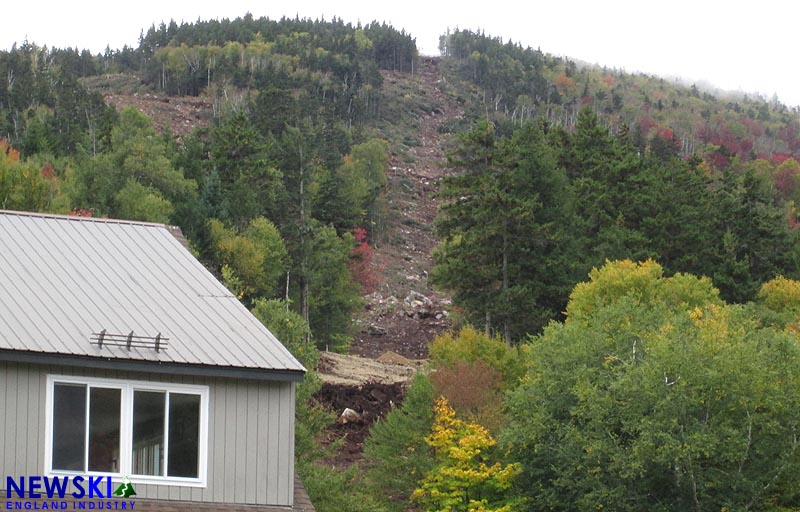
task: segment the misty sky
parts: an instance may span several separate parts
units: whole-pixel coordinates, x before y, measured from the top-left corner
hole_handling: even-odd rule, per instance
[[[549,53],[632,72],[644,72],[669,78],[679,76],[691,82],[706,82],[721,89],[760,94],[769,100],[776,93],[781,102],[800,107],[800,71],[795,53],[799,45],[796,29],[800,13],[800,3],[774,0],[745,1],[737,0],[674,0],[647,3],[640,0],[501,0],[477,2],[443,2],[414,0],[357,2],[306,0],[282,1],[131,0],[115,2],[92,0],[26,2],[6,1],[1,11],[0,49],[25,40],[41,45],[87,49],[95,53],[128,45],[135,47],[141,30],[174,18],[177,22],[240,17],[249,11],[256,17],[339,17],[348,22],[385,21],[414,35],[422,54],[437,55],[438,37],[448,28],[481,29],[493,36],[500,36]]]

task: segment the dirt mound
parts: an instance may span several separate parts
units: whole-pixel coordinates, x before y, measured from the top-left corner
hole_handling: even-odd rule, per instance
[[[408,366],[413,367],[421,367],[425,364],[425,360],[415,360],[409,359],[391,351],[388,351],[376,358],[376,361],[386,364],[391,364]]]
[[[353,386],[360,386],[369,383],[394,384],[407,382],[413,375],[415,371],[424,365],[424,361],[412,361],[396,354],[396,358],[388,355],[381,361],[363,357],[327,352],[322,352],[318,364],[319,375],[323,383]]]
[[[313,398],[331,408],[340,416],[336,422],[325,429],[324,444],[330,444],[343,438],[343,443],[336,456],[326,462],[338,467],[347,467],[353,463],[362,459],[364,441],[372,425],[401,403],[405,395],[405,386],[403,382],[385,383],[372,382],[357,386],[331,383],[324,383],[321,389]],[[352,412],[344,416],[341,415],[347,408]]]
[[[405,384],[400,382],[390,383],[384,383],[372,382],[357,386],[353,386],[330,383],[323,383],[321,390],[315,395],[315,399],[329,406],[339,414],[347,408],[357,412],[360,419],[347,422],[352,423],[370,424],[381,418],[393,408],[401,403],[404,397],[405,389]],[[338,424],[345,424],[344,420]]]

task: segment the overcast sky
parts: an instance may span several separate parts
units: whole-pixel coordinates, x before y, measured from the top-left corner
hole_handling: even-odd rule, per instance
[[[775,93],[781,101],[792,106],[800,105],[800,68],[798,64],[800,3],[789,0],[671,0],[656,2],[637,0],[507,0],[450,2],[431,0],[349,2],[310,0],[277,1],[215,0],[124,0],[117,2],[90,0],[25,2],[9,0],[0,11],[0,48],[6,49],[25,40],[41,45],[87,49],[95,53],[128,45],[135,47],[141,30],[174,18],[177,22],[240,17],[249,11],[256,17],[339,17],[348,22],[385,21],[414,35],[422,54],[437,55],[438,37],[448,28],[478,29],[550,53],[631,72],[643,72],[668,77],[680,76],[692,82],[706,82],[722,89],[760,94],[769,100]]]

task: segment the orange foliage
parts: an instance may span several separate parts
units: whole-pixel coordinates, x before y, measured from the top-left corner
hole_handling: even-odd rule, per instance
[[[575,88],[575,82],[573,78],[569,77],[564,74],[562,74],[557,77],[556,81],[556,85],[557,89],[560,94],[574,94]]]
[[[40,175],[46,179],[51,181],[56,178],[56,174],[55,169],[51,163],[47,162],[42,167],[40,170]]]
[[[7,163],[14,163],[19,161],[20,156],[19,152],[12,147],[10,145],[6,139],[0,139],[0,152],[5,156]]]
[[[472,363],[465,361],[457,361],[447,366],[438,368],[430,377],[437,394],[445,397],[452,406],[459,414],[488,428],[492,431],[498,431],[502,424],[501,417],[502,397],[502,374],[480,359]]]

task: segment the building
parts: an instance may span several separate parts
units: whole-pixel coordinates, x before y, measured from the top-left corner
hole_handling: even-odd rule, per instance
[[[0,501],[7,499],[7,491],[20,475],[45,479],[73,477],[69,489],[75,489],[75,476],[110,476],[114,486],[127,481],[135,488],[138,510],[168,502],[172,509],[182,503],[199,510],[214,504],[261,506],[264,510],[291,510],[295,503],[294,454],[295,385],[304,377],[305,369],[258,320],[188,251],[177,229],[158,224],[0,211],[0,479]]]

